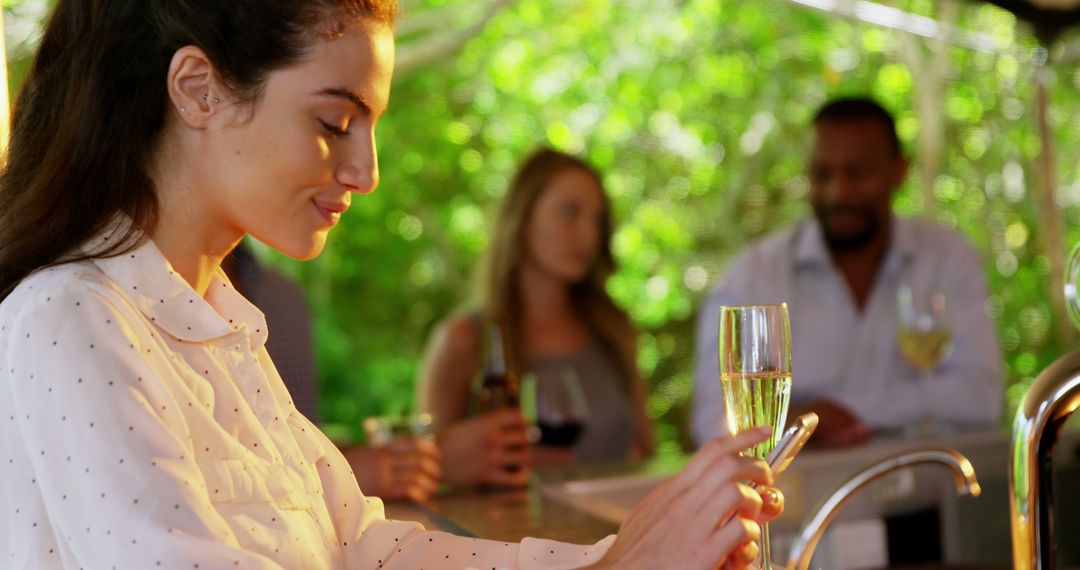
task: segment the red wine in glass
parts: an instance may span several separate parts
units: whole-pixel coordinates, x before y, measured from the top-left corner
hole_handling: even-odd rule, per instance
[[[572,447],[577,443],[583,433],[588,415],[588,408],[579,377],[575,369],[570,367],[537,375],[536,400],[537,412],[536,423],[540,433],[539,444],[560,447]]]
[[[582,422],[573,420],[559,423],[551,423],[541,420],[536,423],[540,430],[540,435],[539,444],[560,447],[570,447],[574,446],[582,434],[583,428]]]

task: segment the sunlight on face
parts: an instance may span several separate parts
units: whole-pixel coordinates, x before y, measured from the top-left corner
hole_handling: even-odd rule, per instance
[[[216,145],[212,167],[221,185],[217,198],[224,223],[295,259],[311,259],[322,251],[328,233],[350,205],[353,193],[365,194],[374,191],[379,179],[374,125],[387,107],[394,57],[392,29],[382,23],[366,21],[349,26],[343,35],[318,42],[304,62],[272,73],[250,117],[225,129]]]

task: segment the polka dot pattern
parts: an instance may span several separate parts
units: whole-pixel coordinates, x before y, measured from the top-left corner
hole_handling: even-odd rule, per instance
[[[426,531],[414,523],[384,520],[381,500],[363,497],[342,454],[294,406],[265,349],[265,320],[220,274],[203,299],[182,281],[150,240],[132,252],[114,258],[63,265],[31,275],[0,306],[0,383],[11,397],[0,399],[0,506],[8,511],[0,516],[0,568],[209,569],[465,568],[572,568],[587,564],[607,549],[542,542],[507,545]]]

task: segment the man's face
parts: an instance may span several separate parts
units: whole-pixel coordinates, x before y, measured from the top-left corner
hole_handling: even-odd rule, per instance
[[[907,161],[893,149],[886,126],[872,119],[821,120],[814,125],[815,140],[809,166],[809,176],[811,187],[811,204],[830,252],[859,250],[871,243],[887,225],[893,194],[903,181],[907,171]]]

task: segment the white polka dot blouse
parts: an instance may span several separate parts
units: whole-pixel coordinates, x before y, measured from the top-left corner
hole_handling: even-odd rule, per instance
[[[481,568],[560,569],[587,566],[604,554],[613,537],[587,547],[529,539],[520,544],[504,544],[427,531],[416,523],[385,520],[381,501],[363,496],[343,456],[323,434],[296,410],[264,347],[268,333],[263,315],[218,274],[202,298],[173,269],[153,242],[149,240],[122,256],[65,264],[38,272],[24,280],[0,306],[0,509],[0,567],[8,569],[272,569]]]

